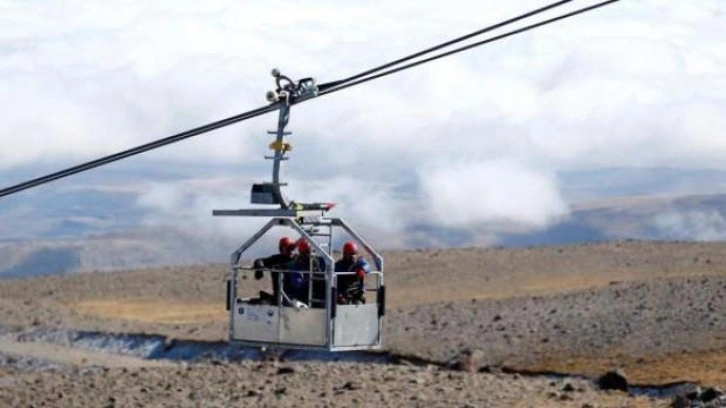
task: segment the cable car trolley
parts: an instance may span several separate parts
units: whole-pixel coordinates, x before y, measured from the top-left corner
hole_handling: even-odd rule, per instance
[[[335,205],[331,203],[298,203],[288,200],[281,190],[286,184],[280,181],[281,162],[287,160],[293,146],[285,140],[292,132],[285,131],[292,103],[316,95],[317,88],[313,79],[308,78],[295,82],[273,69],[277,89],[266,94],[268,102],[279,105],[278,130],[267,132],[276,138],[269,146],[275,154],[264,157],[273,161],[272,182],[252,185],[250,203],[269,205],[265,208],[213,211],[214,216],[271,217],[269,221],[231,255],[230,275],[227,284],[227,309],[229,313],[229,341],[245,345],[328,350],[334,351],[380,349],[385,308],[384,260],[367,242],[342,219],[326,216]],[[311,255],[302,259],[302,251],[285,266],[268,267],[252,264],[244,256],[247,250],[272,230],[281,227],[299,237],[297,243],[305,242],[310,248]],[[339,234],[356,243],[365,257],[372,261],[359,297],[354,301],[338,290],[344,280],[350,281],[355,272],[335,271],[334,240]],[[264,272],[272,277],[261,282],[273,281],[274,293],[260,291],[257,297],[241,297],[246,282],[253,286],[256,281],[241,279],[254,272],[259,279]],[[298,282],[296,290],[291,291],[290,281]]]

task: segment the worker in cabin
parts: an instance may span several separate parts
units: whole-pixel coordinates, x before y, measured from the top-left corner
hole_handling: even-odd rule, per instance
[[[284,289],[286,294],[292,299],[293,298],[309,306],[316,307],[325,307],[325,261],[323,257],[313,255],[311,246],[309,242],[303,239],[299,241],[297,247],[298,253],[293,259],[291,263],[289,278]],[[312,289],[312,298],[309,297]]]
[[[365,303],[364,293],[365,289],[365,284],[364,279],[366,274],[370,273],[371,269],[367,261],[358,255],[358,248],[355,242],[351,241],[344,242],[342,250],[342,258],[335,263],[335,271],[337,274],[337,304],[361,304]]]
[[[272,283],[273,295],[271,296],[267,292],[260,291],[260,301],[278,306],[278,300],[280,297],[280,271],[288,269],[293,259],[293,255],[296,245],[289,237],[282,237],[278,243],[278,253],[268,257],[254,260],[254,268],[260,268],[255,271],[255,279],[258,280],[262,279],[264,275],[262,268],[270,269],[270,275]],[[287,278],[283,272],[282,281],[284,282]]]

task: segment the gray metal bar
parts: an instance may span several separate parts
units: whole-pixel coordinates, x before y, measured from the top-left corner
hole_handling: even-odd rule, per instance
[[[328,350],[332,351],[333,345],[334,333],[332,332],[331,311],[331,306],[330,302],[334,302],[336,299],[330,299],[330,291],[333,286],[333,280],[334,261],[330,254],[321,247],[312,238],[295,220],[289,219],[285,219],[286,223],[295,230],[312,245],[315,250],[325,258],[326,262],[326,330],[327,336],[326,343]]]
[[[234,317],[236,310],[237,288],[238,271],[236,267],[240,260],[242,254],[258,240],[270,229],[278,222],[274,218],[264,225],[265,226],[250,238],[239,248],[232,253],[230,257],[230,276],[232,288],[230,299],[229,318],[229,334],[231,340],[234,336]]]
[[[383,257],[378,254],[366,241],[341,219],[337,218],[331,218],[332,222],[342,228],[356,240],[361,244],[368,254],[374,257],[376,267],[380,273],[377,277],[376,284],[376,289],[379,290],[384,284],[384,278],[383,274],[384,270],[384,262]],[[379,344],[382,344],[383,340],[383,320],[385,316],[378,318],[378,332]]]
[[[281,164],[285,154],[283,150],[276,149],[274,156],[272,181],[274,194],[283,209],[287,209],[289,205],[280,188],[280,176],[279,176]],[[276,134],[276,143],[282,145],[283,142],[286,135],[291,133],[283,131],[289,122],[290,108],[289,101],[286,100],[280,103],[278,122],[278,128]]]
[[[246,251],[250,247],[270,229],[274,226],[279,223],[277,219],[272,219],[265,224],[262,228],[250,238],[239,248],[234,252],[233,252],[231,260],[233,265],[236,265],[239,261],[242,253]]]
[[[321,247],[312,237],[312,236],[305,231],[294,219],[290,219],[284,218],[284,224],[288,225],[301,235],[305,239],[308,241],[319,254],[322,254],[325,259],[326,263],[326,270],[332,272],[334,260],[328,253],[328,252]]]
[[[237,287],[237,278],[238,272],[233,266],[230,271],[230,281],[231,283],[229,305],[229,319],[228,332],[230,340],[234,338],[234,316],[236,311]],[[234,258],[234,254],[230,257]],[[234,261],[232,261],[232,265],[234,265]]]
[[[303,210],[281,209],[238,209],[236,210],[213,210],[213,216],[252,216],[275,217],[299,217],[301,213],[319,212],[316,210]]]

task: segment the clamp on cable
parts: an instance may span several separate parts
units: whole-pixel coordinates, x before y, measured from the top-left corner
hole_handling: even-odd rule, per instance
[[[312,77],[299,79],[297,83],[288,77],[280,73],[279,69],[275,68],[271,73],[275,80],[277,86],[276,90],[267,92],[266,96],[266,100],[271,103],[283,102],[289,105],[318,96],[318,88],[314,79]]]

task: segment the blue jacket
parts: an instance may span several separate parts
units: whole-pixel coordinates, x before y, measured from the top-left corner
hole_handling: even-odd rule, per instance
[[[310,282],[310,277],[309,272],[311,271],[310,258],[304,258],[299,255],[294,257],[290,264],[290,272],[286,280],[285,292],[297,299],[307,303],[308,301],[308,286]],[[320,272],[325,271],[325,259],[319,256],[312,257],[312,272]]]

